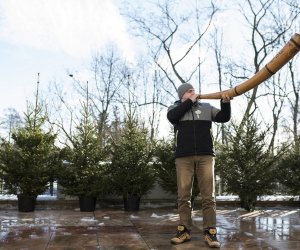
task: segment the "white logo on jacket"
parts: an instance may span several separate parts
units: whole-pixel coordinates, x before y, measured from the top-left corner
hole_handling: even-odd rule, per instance
[[[198,119],[200,119],[201,110],[196,110],[195,113],[196,114]]]

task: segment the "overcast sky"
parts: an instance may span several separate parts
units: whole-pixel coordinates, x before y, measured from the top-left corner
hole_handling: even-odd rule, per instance
[[[137,47],[136,40],[130,37],[129,27],[119,10],[122,0],[0,0],[0,118],[3,117],[5,109],[12,107],[21,113],[26,109],[26,100],[33,100],[35,92],[38,72],[40,75],[40,85],[42,90],[46,90],[49,85],[55,81],[61,83],[69,82],[73,80],[68,76],[67,71],[73,72],[87,70],[90,65],[92,56],[104,49],[106,45],[113,43],[117,45],[129,61],[134,61],[134,53]],[[225,27],[223,41],[227,43],[227,47],[222,53],[230,52],[230,58],[234,61],[248,58],[243,43],[247,43],[247,37],[243,35],[250,30],[242,27],[240,20],[233,10],[237,5],[230,2],[233,6],[228,6],[229,2],[224,0],[215,0],[225,6],[226,11],[221,13],[214,21],[214,25]],[[240,114],[234,110],[238,109],[239,105],[233,105],[233,114]],[[235,103],[242,98],[235,98]],[[206,82],[204,88],[210,85]],[[134,0],[129,0],[132,5]],[[143,4],[149,2],[143,0]],[[216,88],[213,92],[218,91]]]
[[[134,56],[131,52],[134,46],[126,30],[126,24],[117,7],[118,0],[62,0],[0,0],[0,116],[2,116],[3,110],[9,107],[14,107],[20,112],[24,111],[26,100],[32,98],[36,87],[37,76],[40,72],[40,86],[45,88],[52,81],[69,81],[66,70],[75,70],[86,69],[94,52],[102,50],[107,43],[115,42],[128,59],[132,60]]]

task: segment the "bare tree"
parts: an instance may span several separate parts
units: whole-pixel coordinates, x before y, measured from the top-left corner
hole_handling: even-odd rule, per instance
[[[112,48],[107,51],[107,54],[103,55],[96,55],[93,59],[92,67],[93,79],[93,86],[89,87],[91,88],[90,100],[91,98],[92,112],[94,117],[98,122],[98,129],[99,133],[102,137],[106,137],[108,132],[108,124],[109,118],[113,118],[112,117],[113,106],[118,106],[117,104],[124,96],[124,91],[121,90],[126,86],[127,80],[127,73],[123,71],[127,71],[127,66],[123,59],[118,55],[115,49]]]
[[[223,35],[221,30],[220,30],[215,27],[214,32],[212,35],[212,39],[211,40],[213,41],[212,48],[215,58],[217,69],[217,80],[219,88],[219,91],[223,91],[223,77],[224,73],[223,71],[224,67],[223,62],[222,47],[223,39],[222,35]],[[222,144],[226,143],[226,135],[225,124],[221,124],[217,127],[220,128],[221,136],[221,140]],[[219,130],[219,128],[217,132],[216,135],[216,140],[218,140]]]
[[[94,121],[96,121],[98,125],[97,127],[99,138],[101,138],[101,145],[106,146],[109,136],[110,124],[115,117],[114,116],[117,107],[121,108],[119,104],[123,99],[126,80],[126,75],[123,69],[127,67],[125,62],[118,54],[117,50],[113,47],[109,47],[104,54],[97,53],[92,59],[90,71],[84,80],[80,79],[80,76],[72,72],[68,72],[69,76],[71,76],[73,80],[73,84],[71,88],[75,91],[78,99],[86,98],[87,88],[89,88],[88,100],[90,113]],[[65,93],[56,83],[55,88],[56,88],[55,93],[59,101],[59,105],[58,109],[62,110],[61,105],[68,114],[61,115],[57,124],[70,141],[72,137],[73,129],[77,126],[76,121],[80,115],[80,111],[77,105],[72,105],[72,100],[66,98]]]
[[[8,140],[10,141],[11,136],[14,129],[22,124],[22,120],[20,115],[15,108],[8,108],[5,112],[3,118],[1,118],[0,125],[1,128],[5,129],[8,133]]]
[[[294,67],[293,62],[289,62],[288,67],[289,65],[290,79],[291,85],[292,87],[291,96],[288,100],[290,107],[292,115],[292,130],[293,140],[296,148],[299,148],[300,144],[300,139],[298,131],[300,118],[299,119],[300,111],[299,107],[300,105],[300,82],[295,75],[297,72]]]
[[[281,84],[276,85],[282,81],[281,78],[282,78],[280,73],[278,73],[277,77],[274,77],[271,86],[273,88],[271,92],[272,102],[273,106],[272,107],[272,113],[273,123],[271,127],[272,131],[268,151],[272,154],[274,153],[275,145],[275,140],[276,136],[279,126],[279,119],[283,109],[284,101],[285,103],[286,84],[282,85],[282,87]]]
[[[135,14],[129,14],[129,18],[136,24],[140,34],[146,39],[151,56],[158,69],[162,72],[168,81],[168,84],[161,86],[163,90],[171,96],[177,88],[177,82],[183,83],[197,79],[196,72],[200,78],[199,68],[201,63],[200,58],[191,60],[193,54],[199,55],[199,51],[197,51],[200,41],[207,32],[217,11],[216,7],[211,1],[208,7],[203,4],[201,9],[194,5],[188,5],[192,8],[181,13],[178,12],[184,4],[173,1],[158,1],[156,5],[150,6],[156,10],[155,12],[149,12],[147,16],[142,12]],[[192,67],[183,68],[185,65],[188,65]]]
[[[290,6],[284,4],[284,2],[276,0],[261,0],[257,1],[251,0],[246,0],[242,3],[240,3],[240,9],[246,21],[250,28],[251,33],[250,40],[253,52],[253,63],[254,73],[257,73],[264,65],[269,54],[270,54],[280,47],[281,38],[291,29],[299,13],[290,7],[288,16],[282,14],[284,8],[288,8]],[[257,85],[248,96],[248,103],[244,113],[243,120],[247,119],[254,112],[257,107],[256,104],[257,98],[260,97]]]

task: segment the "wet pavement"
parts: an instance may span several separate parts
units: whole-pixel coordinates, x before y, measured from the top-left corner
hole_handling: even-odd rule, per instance
[[[174,235],[178,222],[178,216],[176,208],[142,208],[137,212],[125,212],[121,209],[116,208],[112,209],[102,208],[92,212],[81,212],[77,209],[61,210],[38,210],[28,213],[22,213],[12,209],[0,210],[0,249],[28,249],[32,250],[49,249],[53,250],[68,249],[133,249],[164,249],[209,249],[203,241],[202,232],[202,215],[200,211],[193,212],[193,219],[194,225],[191,232],[192,240],[180,245],[170,245],[170,238]],[[231,208],[225,207],[217,209],[218,237],[221,243],[221,249],[285,249],[300,249],[300,208],[289,208],[263,209],[250,213],[239,208]]]

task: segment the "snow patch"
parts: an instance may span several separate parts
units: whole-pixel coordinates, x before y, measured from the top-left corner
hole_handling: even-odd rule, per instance
[[[130,215],[129,218],[132,219],[138,219],[139,217],[140,216]]]
[[[82,220],[80,221],[91,222],[98,221],[93,218],[89,217],[84,217],[80,219]]]
[[[149,217],[153,218],[162,219],[167,217],[168,218],[172,217],[176,214],[170,214],[158,215],[155,213],[151,213],[153,214]]]

